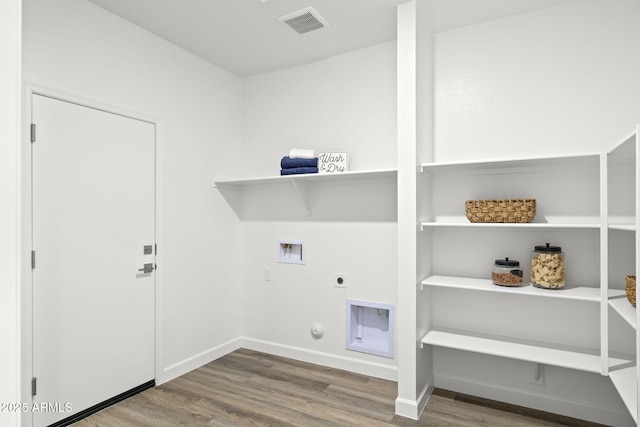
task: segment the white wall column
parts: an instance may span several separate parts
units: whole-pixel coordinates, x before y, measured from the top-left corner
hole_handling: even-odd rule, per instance
[[[417,420],[420,411],[417,405],[416,360],[417,333],[416,328],[416,226],[417,222],[416,211],[416,168],[417,164],[416,151],[416,0],[398,5],[397,16],[397,47],[398,145],[398,301],[397,317],[398,321],[398,396],[396,402],[396,414]]]
[[[420,249],[428,237],[417,231],[419,217],[429,211],[429,206],[418,206],[419,194],[426,190],[418,178],[418,163],[433,161],[434,85],[434,33],[435,9],[433,1],[408,2],[398,6],[398,67],[397,71],[398,85],[398,323],[399,338],[398,363],[399,374],[398,395],[396,402],[396,414],[418,419],[428,400],[434,385],[432,349],[421,349],[418,344],[419,337],[430,326],[429,313],[418,312],[418,300],[425,297],[425,292],[418,293],[417,283],[431,270],[428,258]]]

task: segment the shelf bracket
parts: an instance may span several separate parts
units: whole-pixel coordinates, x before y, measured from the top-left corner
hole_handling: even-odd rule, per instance
[[[425,330],[421,330],[421,329],[416,331],[417,333],[417,342],[421,350],[425,348],[425,345],[422,340],[426,335],[427,331]]]
[[[292,178],[291,182],[294,189],[302,203],[306,216],[311,216],[311,212],[309,200],[309,191],[308,184],[299,182]]]
[[[542,364],[536,362],[532,362],[530,366],[529,381],[530,384],[540,385],[544,385],[544,372]]]

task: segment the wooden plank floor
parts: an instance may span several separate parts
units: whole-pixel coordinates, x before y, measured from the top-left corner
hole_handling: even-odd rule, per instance
[[[396,383],[244,349],[240,349],[181,377],[159,386],[145,391],[74,424],[78,427],[98,426],[103,427],[165,427],[280,426],[356,426],[360,427],[391,426],[430,426],[441,427],[465,426],[469,427],[484,426],[498,427],[531,426],[598,426],[591,423],[440,390],[435,390],[419,422],[394,415],[394,402],[397,392]]]

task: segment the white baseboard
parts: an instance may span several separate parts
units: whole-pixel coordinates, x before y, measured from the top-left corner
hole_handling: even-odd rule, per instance
[[[433,378],[427,385],[423,388],[416,401],[398,397],[395,401],[395,414],[407,418],[415,420],[419,420],[422,413],[427,404],[434,389],[433,385]]]
[[[187,373],[236,350],[242,347],[242,339],[239,337],[215,347],[202,352],[184,360],[169,366],[164,369],[162,378],[156,378],[156,384],[158,385],[162,384]]]
[[[418,397],[417,406],[418,411],[416,419],[419,419],[431,396],[433,392],[435,387],[434,388],[432,380],[422,391]]]
[[[419,406],[417,402],[412,400],[398,397],[395,401],[395,414],[400,416],[414,420],[418,420],[420,416]]]
[[[464,379],[447,376],[437,375],[435,381],[435,386],[439,388],[525,407],[612,426],[623,427],[636,425],[627,411],[622,409],[595,405],[591,402],[583,402],[552,395],[535,394],[516,389],[502,387],[492,384],[471,382]]]
[[[239,337],[167,367],[163,371],[162,378],[156,378],[157,385],[167,382],[215,360],[240,348],[244,348],[324,366],[335,368],[392,381],[397,381],[397,367],[324,353],[296,347],[243,337]]]
[[[270,354],[302,361],[365,375],[397,382],[398,374],[397,367],[383,364],[346,357],[328,353],[319,352],[307,349],[244,337],[242,337],[241,347]]]

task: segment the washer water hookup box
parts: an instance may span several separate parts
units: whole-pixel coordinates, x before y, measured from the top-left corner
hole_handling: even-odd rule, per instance
[[[305,264],[305,258],[306,254],[303,250],[304,242],[300,241],[283,240],[278,242],[277,251],[277,262],[282,263]]]

